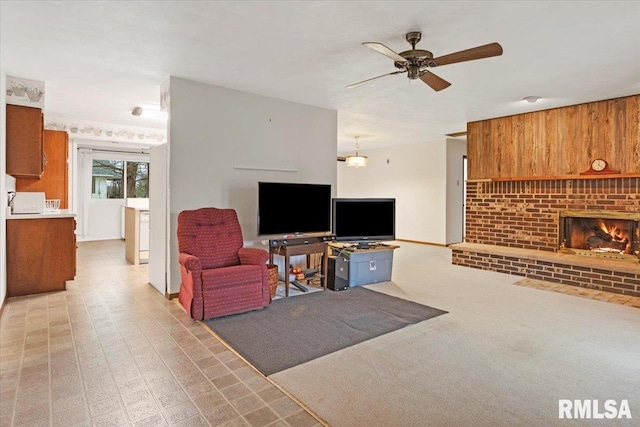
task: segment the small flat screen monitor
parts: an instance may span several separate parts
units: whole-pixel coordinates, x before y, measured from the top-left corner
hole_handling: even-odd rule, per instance
[[[331,184],[324,184],[258,182],[258,234],[263,236],[270,235],[284,235],[318,233],[329,233],[331,229]]]
[[[395,199],[391,198],[334,198],[332,204],[332,231],[336,236],[336,240],[362,243],[395,240]]]

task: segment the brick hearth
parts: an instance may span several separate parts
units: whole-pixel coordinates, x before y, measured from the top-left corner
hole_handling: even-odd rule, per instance
[[[489,180],[472,180],[467,183],[467,217],[465,243],[452,245],[454,264],[489,270],[560,283],[609,291],[629,295],[640,296],[640,264],[631,260],[621,261],[555,253],[559,246],[559,212],[566,210],[581,210],[635,212],[640,212],[640,177],[607,177],[594,179],[573,178],[569,179]]]
[[[640,297],[640,263],[627,260],[598,259],[584,256],[523,249],[500,246],[465,243],[450,245],[452,252],[452,263],[458,265],[520,276],[535,279],[582,287],[595,289],[627,295]]]

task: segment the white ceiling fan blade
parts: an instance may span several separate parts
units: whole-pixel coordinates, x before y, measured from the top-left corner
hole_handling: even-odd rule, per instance
[[[363,45],[394,60],[398,62],[407,62],[407,60],[394,51],[389,48],[383,44],[375,42],[364,42]]]
[[[347,89],[353,88],[370,81],[383,77],[396,74],[403,73],[406,71],[396,71],[394,72],[393,72],[378,76],[362,81],[346,86]]]

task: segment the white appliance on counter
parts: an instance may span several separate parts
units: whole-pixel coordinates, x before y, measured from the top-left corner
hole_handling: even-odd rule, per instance
[[[45,209],[45,192],[16,192],[11,202],[11,210],[12,214],[34,214],[43,213]]]

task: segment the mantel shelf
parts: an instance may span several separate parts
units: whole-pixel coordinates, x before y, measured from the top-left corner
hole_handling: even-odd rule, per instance
[[[553,180],[583,180],[604,179],[627,178],[640,178],[640,173],[617,173],[615,174],[601,174],[575,175],[558,175],[542,176],[520,177],[502,177],[482,179],[470,179],[466,182],[496,182],[519,181],[530,181]]]

